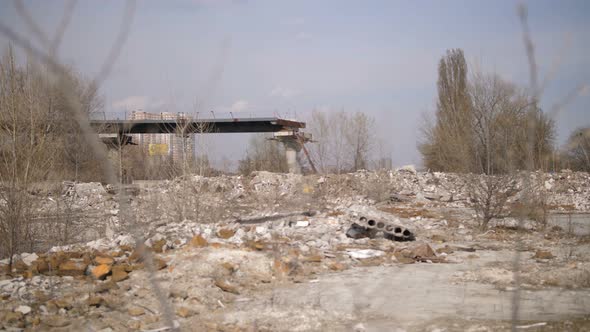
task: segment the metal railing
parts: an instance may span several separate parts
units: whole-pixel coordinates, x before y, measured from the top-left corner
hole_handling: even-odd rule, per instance
[[[131,120],[135,119],[140,120],[142,115],[134,116],[134,112],[144,112],[150,116],[143,119],[159,120],[160,119],[171,120],[179,118],[206,119],[225,119],[238,118],[242,119],[247,118],[279,118],[289,120],[299,121],[296,112],[288,111],[281,112],[279,111],[267,111],[245,112],[218,112],[214,111],[204,112],[147,112],[140,110],[135,111],[117,111],[95,112],[89,115],[90,120]]]

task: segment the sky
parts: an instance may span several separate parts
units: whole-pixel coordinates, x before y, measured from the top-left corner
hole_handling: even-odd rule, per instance
[[[374,118],[376,123],[375,134],[381,141],[382,154],[389,156],[397,166],[422,163],[417,146],[424,117],[435,113],[437,63],[449,48],[462,48],[471,70],[497,73],[505,79],[527,87],[529,72],[516,1],[290,1],[210,0],[138,1],[127,39],[110,74],[103,83],[100,91],[105,101],[105,111],[120,115],[131,110],[209,113],[213,110],[218,118],[230,111],[236,116],[277,116],[307,120],[313,110],[354,112],[362,111]],[[578,87],[590,84],[590,1],[543,1],[526,1],[541,82],[546,82],[540,106],[549,111]],[[106,58],[119,30],[125,9],[125,1],[78,1],[58,52],[59,59],[90,79],[96,75]],[[557,124],[557,143],[562,144],[574,128],[590,125],[590,96],[587,89],[561,110],[553,113]],[[244,156],[248,140],[248,134],[216,134],[209,137],[206,144],[211,160],[218,161],[224,157],[235,160]],[[66,2],[54,1],[24,1],[26,7],[42,29],[52,35],[61,20]],[[0,3],[0,21],[27,39],[33,36],[10,0]],[[0,47],[8,46],[8,40],[0,35]]]

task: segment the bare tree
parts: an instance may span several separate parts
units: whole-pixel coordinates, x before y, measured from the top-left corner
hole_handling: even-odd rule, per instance
[[[321,172],[326,173],[328,170],[330,162],[330,148],[329,144],[331,139],[332,132],[329,119],[325,112],[314,110],[312,113],[309,126],[312,136],[315,141],[310,150],[313,159]]]
[[[369,155],[374,144],[374,120],[362,112],[358,112],[351,116],[346,127],[345,138],[349,152],[349,157],[352,164],[352,170],[368,169]]]
[[[100,170],[97,164],[94,160],[92,152],[89,146],[79,139],[82,135],[81,129],[78,123],[72,118],[67,116],[67,113],[63,111],[67,106],[66,96],[63,91],[53,84],[51,87],[54,103],[59,107],[52,116],[54,123],[63,133],[62,141],[63,151],[63,158],[59,159],[64,161],[63,170],[67,172],[66,177],[75,180],[95,181],[100,179]],[[72,69],[69,71],[74,89],[73,93],[79,98],[83,113],[88,117],[103,111],[103,100],[98,94],[96,87],[89,81],[84,79]]]
[[[278,141],[272,140],[265,135],[253,135],[250,140],[246,155],[241,161],[240,159],[238,168],[240,173],[245,174],[249,174],[254,171],[287,172],[288,170],[288,166],[286,161],[284,149]]]
[[[352,114],[342,111],[330,113],[318,111],[314,111],[310,123],[310,127],[314,140],[314,144],[311,144],[310,149],[313,158],[323,172],[333,171],[339,173],[345,171],[352,171],[368,168],[372,150],[375,144],[374,123],[374,119],[361,112],[357,112]]]
[[[345,134],[348,129],[348,115],[343,111],[331,114],[330,119],[330,125],[332,128],[332,132],[331,139],[329,144],[332,158],[332,165],[335,171],[339,174],[343,171],[349,168],[345,155],[346,147],[347,141],[346,143]]]
[[[479,224],[481,230],[485,230],[492,219],[497,218],[502,218],[510,214],[507,205],[509,198],[516,194],[517,182],[515,176],[511,175],[471,175],[466,183],[471,203],[478,216]]]
[[[26,242],[31,243],[31,216],[35,209],[36,200],[28,191],[33,183],[46,178],[53,163],[57,146],[55,142],[56,133],[51,128],[52,123],[49,116],[53,109],[46,103],[47,89],[48,85],[45,76],[32,65],[28,65],[22,68],[17,67],[12,49],[10,48],[0,62],[0,186],[0,241],[2,245],[2,256],[9,256],[9,266],[12,266],[13,255],[23,249]]]
[[[89,123],[88,118],[82,110],[81,101],[72,93],[74,90],[72,82],[68,77],[65,67],[59,63],[56,53],[73,11],[73,5],[67,6],[64,12],[64,16],[54,36],[50,38],[45,32],[39,28],[35,19],[31,17],[22,2],[15,1],[18,12],[43,48],[37,48],[32,42],[16,33],[4,23],[0,22],[0,32],[18,46],[23,48],[26,53],[46,66],[55,82],[65,94],[67,107],[63,110],[79,124],[85,143],[89,145],[95,158],[99,162],[107,180],[112,183],[118,183],[114,168],[107,161],[106,152],[104,148],[99,142]],[[135,10],[135,1],[128,1],[125,6],[124,14],[116,37],[103,64],[100,68],[92,84],[98,88],[103,81],[107,78],[113,67],[129,34],[129,30],[132,23]],[[152,273],[148,275],[154,292],[159,302],[166,324],[173,329],[173,315],[167,300]],[[155,271],[151,254],[143,249],[143,242],[138,227],[127,228],[136,235],[136,244],[142,254],[149,272]],[[119,200],[121,214],[119,216],[123,225],[130,227],[127,202],[124,191],[120,189]],[[29,140],[35,143],[37,148],[31,151],[43,151],[43,140],[36,139],[35,135],[30,135]],[[30,174],[25,166],[25,181],[16,177],[15,183],[28,182]],[[16,95],[13,86],[9,85],[9,99]],[[12,142],[21,141],[14,138],[19,135],[13,135]],[[13,108],[16,104],[12,101],[8,103]],[[21,167],[16,160],[13,164]],[[41,129],[35,133],[45,133]],[[16,205],[6,204],[11,208]],[[14,170],[15,168],[7,167]]]
[[[517,162],[522,144],[527,141],[516,128],[522,125],[526,117],[526,109],[528,105],[528,97],[514,85],[503,80],[497,74],[484,74],[480,72],[475,72],[472,77],[469,87],[469,92],[472,103],[474,141],[473,146],[474,155],[469,157],[474,160],[473,167],[474,172],[489,174],[496,174],[505,173],[522,166],[522,162]]]
[[[423,141],[419,146],[426,167],[433,170],[493,174],[508,173],[514,170],[527,168],[528,157],[531,157],[532,169],[547,169],[553,152],[554,122],[541,110],[535,106],[531,112],[532,99],[524,90],[494,74],[474,72],[467,81],[467,68],[461,50],[451,50],[441,61],[439,65],[438,96],[436,118],[434,122],[426,122],[423,132]],[[528,127],[533,128],[532,152],[529,153]]]
[[[579,128],[573,131],[569,137],[565,147],[563,162],[567,167],[577,171],[581,171],[590,172],[590,126],[585,128]]]
[[[435,123],[425,129],[425,137],[419,148],[422,153],[425,166],[430,169],[444,171],[466,172],[471,169],[470,158],[473,152],[472,142],[472,113],[470,97],[468,91],[467,66],[462,49],[447,50],[447,55],[440,60],[438,70],[438,97]]]

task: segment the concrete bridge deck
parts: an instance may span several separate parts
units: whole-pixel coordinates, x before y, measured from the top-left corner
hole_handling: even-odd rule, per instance
[[[169,120],[165,119],[151,120],[144,119],[138,120],[91,120],[90,124],[100,133],[137,134],[146,134],[150,133],[171,134],[175,133],[179,134],[206,133],[256,133],[290,131],[296,132],[305,127],[305,123],[292,120],[283,119],[275,117],[266,117],[264,118],[229,118],[207,119],[187,119]]]

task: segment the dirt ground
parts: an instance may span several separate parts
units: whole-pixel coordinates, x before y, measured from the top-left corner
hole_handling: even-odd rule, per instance
[[[542,227],[530,220],[521,230],[510,219],[496,220],[482,232],[456,175],[399,171],[383,174],[362,172],[337,176],[303,176],[260,172],[249,177],[189,178],[141,184],[129,198],[132,218],[123,220],[115,194],[99,184],[83,184],[68,193],[79,207],[79,227],[85,228],[73,244],[18,256],[14,269],[0,277],[0,326],[7,330],[102,331],[171,331],[167,318],[181,331],[504,331],[513,328],[520,331],[590,331],[590,177],[585,172],[544,175],[553,208],[548,226]],[[405,227],[414,233],[417,241],[397,242],[382,237],[353,239],[346,236],[347,230],[363,216]],[[135,237],[139,234],[145,241],[138,246]]]

